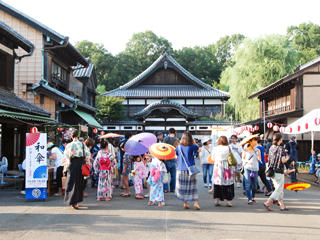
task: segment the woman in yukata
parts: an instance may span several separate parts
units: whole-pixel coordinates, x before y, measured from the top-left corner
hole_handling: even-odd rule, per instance
[[[101,145],[101,149],[98,153],[94,162],[94,169],[96,174],[99,174],[99,179],[97,193],[97,201],[101,201],[102,198],[106,201],[110,201],[112,197],[113,190],[112,185],[112,174],[117,164],[117,163],[113,156],[109,151],[108,146],[108,142],[102,140]]]
[[[164,199],[163,180],[163,176],[167,171],[167,170],[164,163],[157,158],[153,157],[152,156],[152,161],[150,164],[150,175],[148,179],[148,182],[150,186],[150,192],[149,201],[148,205],[154,205],[158,202],[158,206],[164,206],[165,204]]]
[[[148,173],[144,161],[141,161],[141,156],[133,156],[134,168],[134,169],[132,172],[135,188],[135,198],[138,199],[143,199],[144,197],[139,194],[143,194],[143,183],[142,181],[143,179],[148,177]]]

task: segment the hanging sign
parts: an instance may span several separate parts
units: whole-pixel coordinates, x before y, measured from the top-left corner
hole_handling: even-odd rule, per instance
[[[47,168],[47,133],[27,133],[26,136],[26,191],[25,200],[40,200],[47,199],[47,181],[48,177]]]

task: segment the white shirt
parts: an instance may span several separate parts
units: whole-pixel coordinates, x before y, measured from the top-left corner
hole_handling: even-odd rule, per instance
[[[57,168],[61,166],[62,166],[62,160],[63,156],[62,152],[59,148],[55,147],[51,150],[52,154],[55,153],[56,153],[56,159],[54,160],[55,164],[56,169]]]
[[[239,145],[238,141],[236,144],[231,143],[230,145],[229,145],[236,159],[238,164],[241,164],[242,162],[241,153],[243,152],[243,148],[241,147],[237,148]]]
[[[209,156],[212,152],[212,146],[209,146],[209,147],[208,151],[204,146],[201,148],[200,157],[202,157],[202,164],[208,164],[208,161],[207,160]]]

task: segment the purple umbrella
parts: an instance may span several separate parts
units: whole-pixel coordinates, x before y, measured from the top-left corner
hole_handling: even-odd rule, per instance
[[[157,143],[157,138],[154,134],[148,133],[140,133],[130,138],[126,143],[124,148],[125,152],[131,155],[135,156],[143,154],[149,151],[150,146],[155,143]]]

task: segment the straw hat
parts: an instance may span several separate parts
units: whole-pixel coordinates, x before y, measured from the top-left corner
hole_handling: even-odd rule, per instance
[[[241,141],[238,147],[238,148],[243,145],[247,143],[251,140],[257,137],[258,135],[259,137],[259,134],[256,134],[252,135],[248,137],[247,137]]]
[[[202,142],[203,144],[211,140],[212,140],[212,138],[206,137],[205,137]]]
[[[53,148],[55,145],[54,143],[50,142],[47,144],[47,149]]]

